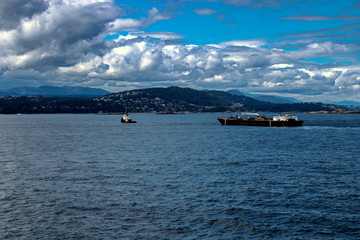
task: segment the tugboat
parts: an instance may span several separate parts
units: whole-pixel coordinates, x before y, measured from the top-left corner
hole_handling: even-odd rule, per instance
[[[256,126],[279,127],[297,127],[302,126],[302,125],[304,121],[300,120],[299,121],[297,116],[292,116],[288,114],[280,116],[275,116],[272,118],[263,117],[256,113],[243,113],[242,116],[231,117],[227,118],[218,118],[218,120],[221,124],[222,125],[235,125]]]
[[[132,120],[128,113],[126,112],[121,119],[121,122],[124,123],[136,123],[136,121]]]

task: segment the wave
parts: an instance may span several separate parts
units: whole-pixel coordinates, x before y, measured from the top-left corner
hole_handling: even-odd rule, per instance
[[[301,129],[310,130],[316,129],[323,130],[327,130],[344,129],[359,129],[360,131],[360,126],[332,126],[320,125],[322,126],[314,125],[308,125],[310,126],[305,126],[301,127]]]

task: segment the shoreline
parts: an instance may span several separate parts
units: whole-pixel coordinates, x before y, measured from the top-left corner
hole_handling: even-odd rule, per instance
[[[348,111],[340,109],[341,110],[327,111],[317,111],[305,112],[305,114],[360,114],[360,111]]]

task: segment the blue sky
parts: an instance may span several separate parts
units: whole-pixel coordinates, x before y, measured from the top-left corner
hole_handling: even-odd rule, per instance
[[[359,23],[360,17],[358,13],[357,2],[352,0],[342,1],[259,1],[258,5],[250,4],[257,1],[249,1],[249,4],[241,3],[247,1],[233,1],[229,3],[225,1],[175,1],[179,4],[174,4],[164,1],[140,1],[136,0],[130,2],[129,6],[133,8],[129,13],[128,17],[138,18],[147,16],[145,10],[154,7],[169,14],[169,18],[165,21],[159,21],[152,25],[146,28],[146,31],[155,32],[174,32],[184,36],[183,40],[190,43],[197,44],[209,44],[235,40],[257,39],[266,39],[270,41],[280,41],[288,35],[306,32],[323,30],[355,23]],[[117,1],[120,5],[122,1]]]
[[[0,4],[0,87],[4,89],[19,86],[81,86],[102,88],[113,92],[139,88],[175,86],[191,87],[197,89],[213,89],[224,90],[235,89],[246,92],[293,97],[305,101],[360,101],[360,12],[360,0],[335,1],[331,0],[154,0],[147,1],[135,0],[128,1],[114,0],[3,0]]]

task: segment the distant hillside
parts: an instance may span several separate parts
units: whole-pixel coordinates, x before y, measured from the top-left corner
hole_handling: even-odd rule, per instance
[[[245,94],[244,93],[237,90],[229,90],[225,92],[232,94],[233,95],[241,96],[245,96]]]
[[[329,103],[332,104],[344,106],[360,106],[360,102],[350,101],[342,101],[338,102],[333,102]]]
[[[229,90],[228,93],[235,95],[240,95],[250,97],[255,99],[259,101],[263,101],[268,102],[280,104],[293,103],[299,103],[303,102],[294,98],[284,97],[272,95],[267,95],[253,94],[237,91],[239,90]]]
[[[183,111],[200,112],[250,111],[275,112],[298,111],[302,112],[309,111],[316,111],[328,109],[330,111],[336,109],[336,106],[319,103],[296,103],[276,104],[268,102],[259,101],[255,99],[241,95],[236,95],[221,91],[201,91],[188,88],[172,87],[166,88],[156,88],[142,89],[110,94],[97,99],[98,101],[106,103],[109,108],[115,110],[121,105],[125,109],[132,112],[172,111],[179,112]]]
[[[338,106],[320,103],[294,103],[278,104],[260,101],[243,95],[235,95],[222,91],[201,91],[189,88],[171,87],[166,88],[153,88],[133,90],[110,94],[95,98],[65,97],[55,97],[33,96],[34,97],[18,96],[6,97],[0,98],[0,113],[74,113],[123,112],[127,111],[132,112],[164,112],[168,111],[179,112],[224,112],[228,111],[235,112],[247,111],[264,112],[290,112],[297,111],[301,112],[320,111],[332,111],[338,108]]]
[[[106,105],[109,110],[116,111],[125,111],[125,110],[133,112],[149,112],[172,111],[176,112],[187,111],[193,112],[224,111],[228,110],[228,106],[232,104],[229,101],[223,98],[207,92],[195,90],[190,88],[170,87],[166,88],[153,88],[134,90],[110,94],[96,99],[101,103]]]
[[[294,98],[284,97],[279,96],[265,95],[256,95],[252,98],[254,98],[260,101],[265,101],[273,103],[300,103],[302,102]],[[250,95],[249,95],[250,97],[252,96]]]
[[[9,89],[10,90],[0,91],[0,96],[33,96],[54,97],[96,97],[105,95],[111,93],[102,89],[83,87],[66,87],[42,86],[40,87],[21,87]]]

